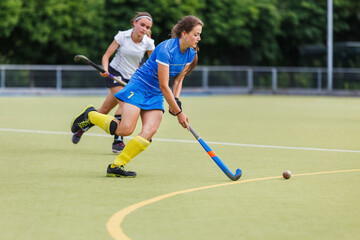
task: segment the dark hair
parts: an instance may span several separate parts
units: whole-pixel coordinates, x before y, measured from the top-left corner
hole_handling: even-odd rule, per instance
[[[148,17],[152,19],[152,15],[151,17],[150,13],[146,12],[137,12],[134,18],[132,19],[131,20],[131,26],[137,18],[142,17]]]
[[[171,37],[174,38],[179,38],[181,37],[181,33],[184,31],[188,33],[196,26],[199,25],[203,26],[204,25],[202,21],[198,18],[190,15],[191,16],[186,16],[184,17],[172,28],[171,33]]]
[[[186,16],[184,17],[172,28],[171,33],[171,37],[174,38],[179,38],[181,37],[181,33],[184,31],[187,33],[191,32],[194,27],[198,25],[202,26],[204,25],[202,21],[198,18],[190,15],[191,16]],[[194,59],[191,63],[187,72],[186,75],[190,73],[196,66],[198,61],[198,57],[197,53],[199,50],[199,48],[197,46],[195,49],[196,53]]]

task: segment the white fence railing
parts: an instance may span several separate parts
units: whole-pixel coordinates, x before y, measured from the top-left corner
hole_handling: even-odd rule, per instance
[[[293,94],[334,94],[357,95],[360,88],[360,69],[356,68],[333,68],[333,82],[329,83],[327,79],[327,68],[279,67],[226,66],[198,66],[187,78],[184,82],[184,92],[203,93],[219,93],[223,94],[244,93],[267,93],[280,94],[284,93]],[[104,82],[96,70],[89,66],[83,65],[0,65],[0,94],[17,92],[26,93],[35,93],[82,94],[90,93],[94,94],[106,91]]]

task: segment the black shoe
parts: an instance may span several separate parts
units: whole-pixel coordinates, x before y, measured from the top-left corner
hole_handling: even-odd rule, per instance
[[[88,105],[87,107],[83,109],[83,110],[73,121],[71,127],[71,131],[74,133],[80,130],[81,129],[85,129],[85,128],[93,126],[88,117],[88,113],[92,111],[96,111],[96,110],[92,105]]]
[[[107,173],[106,176],[109,177],[117,177],[132,178],[136,177],[136,172],[128,171],[124,170],[124,168],[123,166],[119,166],[114,168],[111,168],[111,164],[110,164],[107,169]]]
[[[84,132],[85,132],[91,128],[93,126],[90,126],[84,129],[81,129],[74,133],[72,137],[72,142],[75,144],[77,144],[80,140]]]
[[[73,143],[76,144],[80,141],[81,137],[85,131],[82,129],[78,130],[77,132],[73,133],[72,140]]]
[[[126,145],[122,142],[124,141],[114,141],[112,147],[112,152],[115,153],[121,153],[125,146]]]

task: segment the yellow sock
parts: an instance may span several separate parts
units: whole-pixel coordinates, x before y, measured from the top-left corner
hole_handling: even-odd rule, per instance
[[[113,168],[119,166],[124,166],[132,159],[147,148],[150,144],[150,142],[144,138],[138,135],[128,142],[123,150],[118,156],[115,160],[111,167]]]
[[[103,130],[109,134],[110,134],[110,125],[111,121],[115,119],[115,117],[113,116],[102,114],[96,111],[90,111],[88,115],[91,123],[92,123],[98,126],[103,129]]]

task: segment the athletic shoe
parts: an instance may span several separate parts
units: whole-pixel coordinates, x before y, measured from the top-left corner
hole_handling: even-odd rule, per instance
[[[121,153],[125,146],[125,144],[121,141],[114,141],[112,147],[112,152],[115,153]]]
[[[96,111],[96,110],[92,105],[88,105],[87,107],[83,109],[83,110],[73,121],[71,125],[71,131],[74,133],[80,130],[81,129],[85,129],[85,128],[93,126],[88,117],[88,113],[92,111]]]
[[[81,136],[82,138],[83,133],[90,129],[93,126],[89,126],[89,127],[82,129],[79,130],[73,134],[72,138],[72,142],[75,144],[77,144],[80,140]]]
[[[119,177],[128,178],[132,178],[136,177],[136,172],[128,171],[124,170],[124,168],[123,166],[119,166],[114,168],[111,168],[111,164],[110,164],[107,169],[107,173],[106,176],[109,177]]]
[[[73,134],[72,138],[72,142],[75,144],[77,144],[80,140],[81,137],[85,131],[82,129],[79,130]]]

